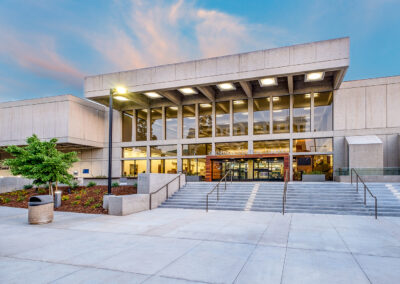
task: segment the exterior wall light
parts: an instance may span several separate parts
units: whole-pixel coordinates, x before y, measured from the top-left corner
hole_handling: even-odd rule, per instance
[[[183,95],[187,95],[198,94],[198,93],[195,89],[188,87],[184,88],[181,88],[177,90],[183,94]]]
[[[147,97],[152,98],[161,98],[162,96],[155,92],[146,92],[144,93]]]
[[[314,72],[306,74],[305,78],[305,82],[318,81],[320,81],[324,79],[324,72]]]
[[[271,77],[269,78],[263,78],[259,80],[259,83],[261,87],[274,86],[278,85],[277,78],[275,77]]]
[[[218,89],[221,91],[225,91],[236,90],[236,88],[234,84],[230,83],[220,83],[222,84],[217,84]]]

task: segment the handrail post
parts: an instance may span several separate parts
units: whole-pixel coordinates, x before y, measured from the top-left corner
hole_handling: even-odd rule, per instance
[[[150,192],[149,197],[149,210],[153,210],[152,209],[151,207],[153,206],[151,206],[152,200],[152,195]]]
[[[166,199],[168,199],[168,183],[166,186]]]
[[[375,219],[377,219],[377,199],[375,196],[374,200],[375,198]]]
[[[364,183],[364,205],[366,205],[366,186]]]

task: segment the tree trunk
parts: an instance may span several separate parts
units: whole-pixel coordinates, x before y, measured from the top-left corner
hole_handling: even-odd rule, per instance
[[[54,196],[53,193],[52,182],[49,182],[49,195]]]
[[[55,186],[55,191],[58,191],[58,181],[56,181]]]

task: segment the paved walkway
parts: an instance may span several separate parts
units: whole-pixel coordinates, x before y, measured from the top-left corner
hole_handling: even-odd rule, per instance
[[[0,207],[0,283],[193,283],[358,283],[397,283],[400,278],[400,218],[388,217],[375,220],[371,217],[328,215],[288,214],[283,217],[280,213],[219,211],[206,213],[198,210],[170,209],[160,209],[122,217],[57,212],[53,224],[34,226],[27,224],[27,211],[23,209]]]

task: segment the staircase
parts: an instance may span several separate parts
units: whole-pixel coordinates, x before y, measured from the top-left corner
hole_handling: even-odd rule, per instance
[[[371,191],[377,198],[378,202],[378,216],[395,216],[400,217],[400,183],[367,183],[368,187]],[[368,198],[368,192],[367,195],[367,207],[371,210],[373,210],[374,206],[373,200],[370,198]],[[359,183],[359,194],[363,199],[363,188]]]

